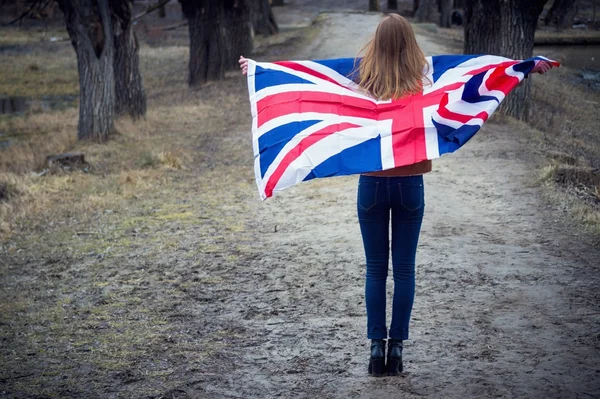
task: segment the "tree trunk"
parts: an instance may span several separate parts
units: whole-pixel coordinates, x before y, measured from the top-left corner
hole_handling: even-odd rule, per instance
[[[547,0],[468,0],[465,12],[465,34],[464,53],[469,54],[495,54],[514,59],[523,59],[531,57],[533,49],[535,30],[539,16]],[[507,115],[520,119],[527,119],[529,112],[530,84],[526,80],[511,92],[509,96],[502,102],[500,110]]]
[[[501,44],[500,51],[503,56],[514,59],[525,59],[531,57],[533,52],[535,30],[537,26],[537,22],[547,0],[530,0],[526,1],[510,0],[501,7]],[[502,103],[500,107],[500,111],[507,115],[514,117],[521,120],[528,120],[530,108],[531,83],[527,80],[512,91]]]
[[[380,11],[380,7],[379,0],[369,0],[369,11]]]
[[[135,119],[145,115],[146,113],[146,97],[140,72],[139,65],[139,45],[132,26],[132,0],[111,0],[111,9],[113,25],[115,53],[114,59],[115,91],[116,98],[115,111],[116,115],[121,115],[128,114]]]
[[[158,9],[158,14],[159,18],[166,18],[166,7],[167,6],[163,5]]]
[[[437,10],[437,5],[436,0],[419,0],[419,4],[416,10],[415,14],[415,18],[417,22],[437,22],[439,17]]]
[[[397,10],[397,0],[388,0],[387,7],[390,10]]]
[[[253,49],[253,45],[252,30],[250,20],[250,13],[249,0],[236,0],[233,2],[224,2],[224,16],[225,20],[224,27],[224,33],[226,38],[227,50],[226,68],[239,68],[238,61],[240,55],[247,55],[251,53]]]
[[[464,47],[463,52],[466,54],[489,54],[498,55],[500,52],[500,43],[499,36],[501,23],[500,0],[469,0],[466,5],[464,17]]]
[[[277,33],[279,29],[270,5],[268,0],[251,0],[251,7],[250,7],[252,26],[256,34],[271,35]]]
[[[222,33],[223,11],[223,4],[220,2],[215,2],[211,0],[180,0],[184,16],[188,19],[189,26],[190,46],[189,73],[189,82],[190,86],[196,86],[205,83],[210,80],[218,80],[223,78],[225,69],[226,53],[224,37]]]
[[[440,24],[439,22],[440,27],[446,28],[450,28],[451,26],[451,19],[453,0],[440,0],[440,12],[441,10],[440,19]]]
[[[114,54],[112,35],[112,25],[108,0],[59,0],[59,5],[65,16],[66,27],[77,56],[79,76],[80,91],[78,133],[78,139],[85,139],[102,142],[106,140],[114,128],[115,90],[115,84],[113,68]]]
[[[559,30],[566,29],[572,27],[577,9],[576,5],[577,1],[575,0],[554,0],[553,4],[544,19],[544,24],[555,26]]]
[[[272,1],[271,5],[274,6],[283,6],[284,4],[284,0],[272,0]]]

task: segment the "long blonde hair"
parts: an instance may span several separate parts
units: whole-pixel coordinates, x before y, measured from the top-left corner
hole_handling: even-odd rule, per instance
[[[412,27],[406,19],[397,14],[390,14],[380,22],[374,35],[361,51],[363,55],[358,70],[358,83],[359,87],[373,97],[383,100],[396,99],[410,94],[419,93],[422,89],[424,71],[427,64],[423,53],[417,43]]]

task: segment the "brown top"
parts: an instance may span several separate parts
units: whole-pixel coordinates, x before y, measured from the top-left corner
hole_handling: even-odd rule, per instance
[[[415,175],[419,175],[427,173],[432,170],[432,160],[426,160],[421,162],[414,164],[395,168],[381,171],[366,173],[363,174],[369,176],[389,177],[406,176]]]

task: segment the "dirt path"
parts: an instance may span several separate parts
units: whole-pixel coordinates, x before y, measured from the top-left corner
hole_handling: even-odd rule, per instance
[[[267,392],[285,397],[356,397],[365,398],[427,396],[436,397],[600,397],[599,265],[598,254],[587,253],[544,214],[529,180],[529,167],[519,154],[526,153],[526,143],[507,127],[490,124],[461,152],[434,162],[434,172],[426,176],[426,215],[418,254],[417,291],[411,339],[406,346],[406,373],[400,378],[370,379],[366,373],[367,348],[363,295],[364,259],[355,212],[356,177],[328,179],[299,185],[264,203],[255,205],[263,252],[253,265],[254,274],[262,277],[253,283],[256,288],[243,299],[240,312],[254,312],[253,316],[241,323],[250,335],[264,337],[264,341],[242,351],[239,365],[229,383],[213,387],[216,392],[244,392],[241,397],[261,397]],[[328,58],[354,55],[378,22],[378,15],[328,14],[320,36],[296,58]],[[420,45],[427,54],[444,53],[440,47],[419,36]]]

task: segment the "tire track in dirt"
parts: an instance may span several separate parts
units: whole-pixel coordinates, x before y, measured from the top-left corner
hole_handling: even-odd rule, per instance
[[[328,397],[337,398],[422,397],[572,397],[600,395],[599,333],[598,326],[598,263],[591,249],[579,244],[548,217],[530,182],[530,166],[520,155],[527,152],[527,142],[508,126],[490,124],[460,152],[434,162],[434,172],[426,176],[426,214],[417,259],[417,295],[410,339],[405,347],[406,372],[399,378],[372,379],[366,373],[368,343],[365,336],[365,318],[363,294],[364,258],[355,211],[356,177],[326,179],[301,184],[265,202],[252,198],[248,206],[256,210],[255,225],[260,246],[248,267],[253,287],[237,296],[238,308],[233,317],[244,331],[230,374],[201,384],[197,388],[216,397]],[[366,41],[381,17],[373,14],[327,14],[323,19],[320,37],[295,56],[299,59],[353,56]],[[419,36],[420,44],[427,54],[444,53],[444,49]]]

